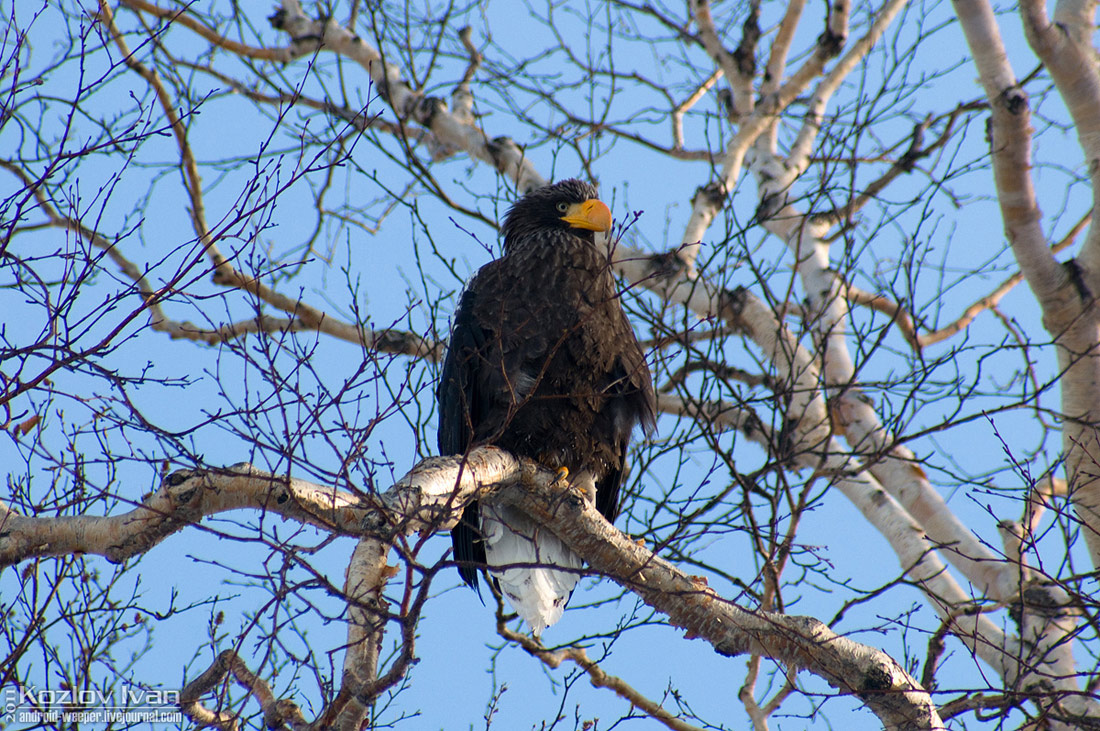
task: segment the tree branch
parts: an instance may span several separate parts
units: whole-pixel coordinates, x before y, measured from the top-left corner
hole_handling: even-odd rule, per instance
[[[764,655],[784,665],[810,671],[842,692],[857,695],[889,729],[944,729],[929,695],[898,663],[881,651],[840,636],[816,619],[742,609],[710,589],[703,578],[688,576],[616,530],[595,509],[579,496],[552,489],[553,474],[548,471],[525,490],[502,492],[499,498],[509,500],[555,532],[570,548],[586,559],[592,569],[637,594],[644,602],[667,615],[673,624],[687,631],[687,638],[700,638],[712,645],[717,653],[730,657],[745,653]]]
[[[783,664],[809,670],[842,691],[856,694],[891,728],[942,728],[928,694],[885,653],[836,635],[818,620],[745,610],[718,596],[701,578],[687,576],[619,532],[574,491],[561,491],[555,471],[539,467],[494,448],[483,446],[463,459],[448,457],[426,459],[377,499],[361,499],[343,491],[290,478],[278,478],[242,464],[223,472],[183,470],[170,474],[157,492],[131,513],[119,517],[27,518],[8,511],[0,525],[0,566],[42,554],[97,553],[115,562],[148,549],[168,535],[208,515],[230,509],[261,509],[340,533],[365,536],[348,575],[349,602],[376,602],[386,577],[384,553],[377,546],[391,544],[397,535],[444,530],[454,525],[467,501],[493,494],[514,503],[555,532],[594,569],[628,588],[693,636],[705,639],[721,654],[731,656],[747,652],[765,655]],[[351,672],[358,687],[368,684],[363,672],[380,629],[370,611],[349,623]],[[233,664],[227,659],[190,686],[195,699]],[[497,492],[517,484],[525,489]],[[357,706],[349,712],[353,718],[363,711]]]
[[[228,731],[234,731],[238,728],[237,714],[210,711],[198,701],[202,696],[216,689],[227,675],[232,675],[233,679],[253,696],[261,706],[266,727],[273,729],[286,726],[295,731],[304,730],[309,726],[296,703],[287,699],[276,698],[267,682],[253,673],[234,650],[226,650],[220,653],[208,669],[185,686],[180,693],[180,709],[191,719],[202,726],[211,726]]]
[[[340,535],[377,537],[389,543],[398,535],[451,528],[458,519],[463,505],[477,495],[488,494],[494,486],[510,485],[520,478],[521,465],[510,455],[491,446],[474,450],[464,458],[440,457],[426,459],[382,495],[360,495],[298,479],[273,475],[242,462],[225,470],[180,470],[167,475],[159,488],[128,513],[105,517],[85,516],[49,518],[22,516],[0,500],[0,568],[33,557],[79,553],[101,555],[115,564],[147,551],[169,536],[214,514],[247,508],[269,512]]]
[[[702,729],[683,721],[643,694],[619,677],[608,674],[594,661],[590,659],[585,648],[573,646],[554,650],[547,649],[539,640],[511,629],[504,623],[502,615],[498,614],[497,631],[502,637],[521,646],[527,653],[538,659],[550,668],[559,668],[565,661],[573,662],[587,674],[593,687],[610,689],[634,707],[673,731],[702,731]]]

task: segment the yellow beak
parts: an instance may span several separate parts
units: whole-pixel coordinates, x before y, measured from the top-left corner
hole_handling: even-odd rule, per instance
[[[612,220],[611,213],[607,205],[597,199],[590,199],[580,203],[571,205],[562,219],[573,227],[593,231],[607,231],[611,230]]]

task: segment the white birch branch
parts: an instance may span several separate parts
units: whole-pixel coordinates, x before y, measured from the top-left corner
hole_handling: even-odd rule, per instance
[[[340,535],[379,537],[390,542],[394,536],[425,530],[432,531],[452,527],[461,514],[459,508],[474,495],[486,493],[493,485],[507,485],[519,478],[518,462],[506,453],[491,447],[474,450],[464,459],[449,457],[428,458],[381,496],[364,496],[294,478],[276,476],[243,462],[224,470],[182,470],[166,475],[160,487],[129,512],[116,516],[34,517],[21,515],[0,500],[0,568],[33,557],[81,553],[103,556],[115,564],[148,551],[165,538],[212,515],[233,510],[250,509],[267,512]],[[459,482],[453,479],[458,470],[462,473]]]
[[[1028,96],[1018,85],[1008,59],[992,8],[986,0],[955,0],[954,6],[992,111],[991,145],[995,185],[1007,237],[1023,273],[1045,310],[1065,283],[1065,274],[1052,256],[1040,226],[1041,217],[1032,181],[1030,160],[1032,132]]]
[[[234,508],[269,510],[312,525],[343,526],[343,532],[367,536],[357,548],[346,580],[351,607],[360,609],[349,624],[349,660],[345,667],[345,681],[360,688],[369,683],[372,643],[378,637],[381,608],[376,595],[386,578],[385,553],[376,549],[404,533],[445,530],[454,524],[467,501],[521,483],[523,487],[503,494],[556,532],[596,570],[628,588],[692,635],[705,639],[723,656],[752,652],[816,674],[843,692],[857,694],[888,728],[943,728],[928,694],[886,653],[836,635],[816,619],[745,610],[715,594],[699,577],[689,577],[617,531],[591,505],[571,491],[561,491],[556,472],[518,460],[495,448],[479,448],[465,458],[433,458],[424,461],[378,499],[357,500],[339,489],[271,476],[240,464],[230,472],[183,471],[166,477],[165,486],[147,501],[166,509],[174,500],[171,516],[144,505],[121,519],[78,517],[64,523],[72,535],[51,548],[55,553],[89,552],[118,557],[117,542],[108,547],[89,539],[107,526],[132,529],[121,541],[129,547],[156,545],[151,536],[165,537],[167,527],[178,529],[212,513]],[[27,535],[48,527],[57,538],[63,531],[57,518],[28,518],[7,513],[0,535],[0,556],[12,557],[17,547],[35,547]],[[350,729],[366,709],[356,701],[346,704],[339,725]],[[188,699],[195,701],[210,684],[194,681]],[[253,682],[252,692],[260,692],[268,709],[275,701]],[[229,667],[223,662],[213,671],[220,678]],[[217,723],[194,707],[195,718]]]
[[[739,297],[732,296],[723,314],[728,323],[742,326],[747,335],[763,349],[777,369],[777,375],[791,392],[790,414],[798,416],[791,424],[791,458],[801,466],[811,468],[833,478],[833,483],[861,512],[889,543],[907,574],[924,590],[932,606],[942,618],[952,621],[952,628],[960,638],[1011,683],[1019,672],[1013,659],[1019,657],[1019,649],[1001,629],[979,613],[969,612],[974,602],[949,573],[938,557],[937,545],[894,497],[883,490],[876,477],[843,452],[831,434],[832,426],[826,401],[819,386],[820,376],[816,362],[771,310],[745,289]]]
[[[1055,585],[1032,586],[1027,589],[1043,596],[1041,603],[1052,611],[1022,611],[1021,642],[1013,641],[990,620],[966,608],[973,602],[935,557],[941,551],[988,595],[1001,602],[1014,602],[1025,592],[1018,567],[989,551],[954,515],[928,480],[914,455],[888,435],[867,399],[861,398],[846,338],[847,303],[841,293],[842,282],[828,265],[828,247],[819,228],[788,205],[764,223],[767,229],[787,242],[798,260],[797,268],[817,316],[812,317],[824,349],[825,382],[834,393],[831,403],[834,424],[856,452],[868,459],[868,473],[856,473],[853,479],[838,481],[837,486],[890,542],[908,574],[924,588],[938,614],[952,623],[952,631],[1001,674],[1007,684],[1036,689],[1050,683],[1069,694],[1064,704],[1073,716],[1094,715],[1099,708],[1081,695],[1075,680],[1071,638],[1076,624],[1068,595]],[[884,499],[880,484],[901,504],[883,514],[872,508]],[[833,445],[828,467],[833,472],[854,473],[852,466],[832,457],[840,450]]]
[[[765,178],[760,175],[769,169],[764,165],[754,165],[759,181],[761,206],[767,205],[771,196],[783,194],[808,168],[813,150],[826,108],[830,99],[860,61],[868,54],[909,0],[889,0],[876,14],[868,32],[848,48],[837,62],[817,85],[810,99],[803,123],[780,169],[772,171]],[[770,143],[769,150],[774,151],[774,139],[769,136],[762,136],[758,143]]]
[[[347,569],[344,591],[348,603],[347,636],[340,688],[341,703],[332,726],[340,731],[359,731],[369,711],[371,698],[363,696],[377,678],[379,654],[385,629],[388,605],[383,596],[384,587],[390,575],[387,569],[387,557],[391,546],[376,538],[361,538],[354,550]]]
[[[283,0],[281,11],[272,18],[272,26],[289,34],[292,40],[289,49],[291,59],[322,51],[333,52],[357,62],[369,75],[376,91],[401,120],[412,120],[430,130],[441,145],[463,150],[476,159],[490,164],[503,175],[514,180],[521,195],[547,183],[521,149],[509,138],[499,137],[491,140],[464,114],[457,116],[449,111],[445,100],[441,97],[427,96],[412,89],[403,79],[401,70],[362,38],[332,20],[314,20],[305,15],[298,0]]]
[[[723,311],[722,304],[727,294],[696,278],[693,265],[697,249],[691,250],[692,240],[697,244],[724,201],[725,196],[739,176],[745,153],[756,138],[767,126],[767,120],[757,115],[745,120],[729,144],[722,160],[722,174],[719,182],[702,191],[696,197],[691,220],[684,238],[687,244],[683,257],[689,265],[680,276],[654,276],[659,270],[654,261],[638,252],[620,246],[616,252],[616,269],[633,282],[641,282],[675,302],[683,304],[706,317]],[[788,103],[821,69],[830,49],[822,45],[812,62],[821,64],[811,73],[813,65],[808,63],[770,98],[777,109]],[[846,36],[847,5],[843,2],[829,20],[830,36],[835,41]],[[497,164],[490,155],[488,160],[516,181],[521,192],[542,178]],[[927,483],[908,459],[886,461],[909,471],[909,480],[916,478],[917,487]],[[433,131],[439,122],[436,116],[446,121],[446,109],[434,104],[433,114],[417,121],[431,125]],[[459,134],[455,144],[471,153],[476,159],[488,159],[477,147],[463,144]],[[822,301],[836,300],[832,283],[817,294]],[[399,101],[395,104],[389,85],[393,78],[386,77],[386,96],[398,111],[403,107]],[[909,501],[912,506],[921,508],[920,500],[929,497],[918,490],[915,498]],[[982,554],[967,545],[965,552],[967,560]],[[968,538],[975,543],[967,531],[955,531],[962,534],[963,542]],[[1011,677],[1010,672],[1001,661],[998,665]],[[998,652],[1003,650],[1004,644],[997,644]],[[900,489],[899,494],[904,498],[907,492]],[[897,484],[897,480],[887,480],[888,484]],[[855,443],[863,443],[864,439],[856,438]],[[827,267],[827,253],[822,268]],[[932,491],[931,499],[939,497]]]
[[[816,619],[742,609],[708,587],[704,579],[686,575],[615,529],[587,502],[573,494],[547,489],[554,476],[548,472],[532,490],[514,490],[501,494],[555,532],[573,550],[585,558],[590,567],[638,595],[645,603],[668,615],[673,624],[686,630],[688,638],[699,638],[709,642],[720,655],[733,656],[745,653],[769,657],[786,666],[807,670],[843,692],[856,694],[876,715],[887,729],[945,729],[927,692],[885,653],[837,635]]]
[[[1100,159],[1100,70],[1097,65],[1097,52],[1093,45],[1095,29],[1096,2],[1088,0],[1059,0],[1055,6],[1054,23],[1049,20],[1045,3],[1034,0],[1024,0],[1019,4],[1027,41],[1050,75],[1071,117],[1083,155],[1092,189],[1094,215],[1100,208]],[[1093,292],[1100,291],[1100,228],[1092,226],[1078,257],[1088,285]]]
[[[1015,83],[988,1],[955,2],[970,50],[977,60],[982,82],[993,111],[991,132],[994,178],[1008,239],[1023,274],[1042,308],[1044,327],[1054,335],[1062,376],[1060,382],[1064,416],[1063,439],[1065,466],[1074,505],[1094,566],[1100,567],[1100,440],[1096,427],[1100,422],[1100,317],[1089,283],[1100,284],[1100,257],[1095,226],[1090,229],[1079,261],[1064,267],[1054,259],[1041,228],[1041,217],[1030,171],[1032,135],[1028,97]],[[1073,29],[1052,28],[1042,7],[1029,0],[1020,7],[1029,41],[1051,72],[1078,128],[1080,142],[1089,162],[1094,211],[1100,194],[1100,175],[1096,161],[1100,146],[1100,86],[1091,36],[1092,23],[1075,3],[1058,3],[1064,19]],[[1089,32],[1087,56],[1082,56],[1081,32]]]
[[[727,51],[717,32],[711,12],[709,0],[695,0],[692,11],[704,47],[724,75],[732,91],[731,114],[734,121],[752,113],[754,107],[753,82],[755,71],[754,53],[756,40],[759,36],[759,29],[756,23],[759,16],[759,5],[758,1],[751,5],[748,18],[743,28],[743,36],[741,44],[733,54]]]
[[[706,232],[724,205],[726,197],[731,195],[740,177],[746,155],[762,134],[773,136],[779,112],[786,108],[823,70],[829,59],[837,55],[847,39],[849,4],[847,0],[831,3],[825,32],[821,34],[812,56],[785,82],[762,98],[763,103],[754,105],[751,113],[739,121],[737,132],[728,143],[722,156],[718,179],[699,188],[692,200],[692,209],[677,256],[685,265],[685,277],[690,280],[697,277],[696,262],[701,251],[701,242]],[[800,5],[797,12],[786,14],[781,31],[792,33],[800,14]],[[774,55],[769,70],[785,65]]]

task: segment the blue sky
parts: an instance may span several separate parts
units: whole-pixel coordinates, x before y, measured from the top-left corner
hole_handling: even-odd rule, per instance
[[[185,434],[156,441],[133,430],[102,427],[96,409],[120,413],[117,391],[100,401],[83,399],[102,379],[74,372],[57,373],[53,395],[30,395],[20,407],[44,415],[43,445],[72,433],[88,464],[88,482],[123,498],[92,503],[92,510],[118,512],[156,485],[159,462],[226,465],[242,461],[323,482],[340,469],[352,440],[362,438],[364,457],[347,475],[355,486],[384,488],[434,449],[433,367],[415,368],[410,389],[405,389],[406,360],[371,362],[360,347],[313,334],[217,347],[172,340],[133,325],[128,339],[98,362],[132,376],[144,372],[179,385],[127,388],[132,403],[162,430]],[[204,179],[208,221],[233,221],[219,246],[242,268],[295,267],[296,278],[277,281],[282,290],[346,319],[443,335],[461,281],[492,257],[496,234],[487,226],[422,197],[400,199],[376,234],[329,220],[311,253],[302,248],[314,229],[310,190],[324,175],[318,171],[248,216],[237,215],[291,177],[298,163],[295,136],[346,136],[348,130],[306,109],[290,110],[283,127],[201,75],[196,86],[209,95],[188,121]],[[194,608],[152,625],[156,648],[127,671],[142,682],[174,688],[195,675],[266,605],[282,571],[292,581],[308,577],[263,543],[321,546],[324,536],[268,517],[233,513],[175,535],[148,553],[122,582],[119,592],[140,576],[140,605],[147,613],[195,603]],[[498,651],[493,615],[450,569],[437,578],[418,635],[418,662],[384,720],[415,709],[420,715],[397,728],[483,728],[488,696],[504,688],[494,709],[493,728],[533,728],[560,712],[610,725],[629,708],[608,690],[593,689],[570,665],[550,672],[515,647]],[[922,218],[920,207],[882,226],[872,212],[850,236],[867,272],[864,288],[890,281],[912,250],[930,266],[913,294],[949,319],[977,296],[970,272],[991,258],[998,262],[982,284],[991,288],[1011,272],[985,171],[954,183],[961,205]],[[64,189],[75,211],[102,230],[122,234],[118,246],[157,282],[169,280],[197,250],[178,173],[157,174],[156,166],[178,155],[170,135],[143,140],[125,169],[110,154],[81,159]],[[1057,437],[1036,428],[1033,413],[1005,412],[986,419],[969,403],[973,420],[947,433],[931,433],[910,445],[950,495],[949,504],[987,540],[997,543],[993,512],[1020,513],[1013,499],[956,485],[1005,465],[1002,437],[1017,455],[1039,448],[1036,471],[1056,459]],[[732,729],[748,725],[738,699],[745,658],[726,659],[665,625],[628,631],[601,666],[656,699],[673,685],[698,715]],[[616,216],[642,212],[627,241],[656,253],[678,244],[696,187],[709,180],[705,162],[675,162],[638,146],[601,138],[593,169]],[[875,57],[834,103],[882,115],[874,130],[885,139],[904,139],[914,120],[979,96],[974,78],[955,28],[933,33],[924,51],[951,70],[907,97],[863,104],[860,87],[908,62],[888,54]],[[836,568],[835,579],[867,590],[894,580],[900,568],[885,543],[839,495],[829,495],[805,520],[798,538]],[[996,345],[1004,335],[987,313],[972,326],[973,348],[957,355],[958,380],[972,378],[979,364],[990,410],[1011,399],[1010,380],[1022,357],[1033,358],[1051,373],[1050,348],[1027,353]],[[935,627],[937,622],[914,588],[890,588],[888,606],[858,605],[834,628],[903,659],[907,629],[891,619],[913,607],[912,626]],[[375,147],[360,139],[333,174],[331,206],[359,220],[383,208],[370,204],[400,173]],[[304,592],[327,617],[292,618],[298,602],[263,620],[282,624],[288,654],[314,653],[324,672],[338,671],[344,633],[339,603],[313,587]],[[1055,132],[1043,142],[1039,192],[1059,234],[1081,210],[1081,191],[1064,192],[1080,165],[1072,136]],[[917,361],[894,331],[884,342],[897,356],[866,361],[867,392],[900,413],[912,430],[932,427],[956,406],[949,398],[909,412],[901,386],[884,387]],[[582,605],[618,594],[613,584],[591,580],[582,582],[563,621],[543,636],[548,644],[607,629],[636,606],[630,594],[598,609]],[[171,317],[201,323],[246,318],[254,308],[249,298],[221,290],[197,272],[167,308]],[[492,5],[484,14],[470,10],[464,19],[517,57],[557,43],[540,23]],[[60,22],[49,8],[33,25],[26,74],[44,73],[40,96],[71,94],[78,81],[75,63],[48,70]],[[117,107],[140,125],[161,125],[160,111],[140,78],[131,73],[96,88],[85,108],[92,116]],[[492,172],[460,155],[432,170],[463,203],[495,218],[501,203],[466,191],[493,192],[505,185]],[[768,284],[788,282],[790,263],[758,228],[723,244],[717,223],[704,255],[720,250],[716,261],[779,261]],[[639,476],[642,492],[726,479],[703,450],[658,461],[659,473]],[[29,455],[29,443],[0,437],[0,458],[15,480],[28,476],[35,499],[74,488],[71,480],[53,485],[47,457]],[[108,263],[75,309],[94,319],[83,342],[91,341],[122,316],[102,299],[122,286]],[[758,571],[739,525],[704,549],[706,558],[748,582]],[[0,289],[6,337],[17,344],[33,339],[48,323],[12,289]],[[643,29],[637,43],[616,43],[617,66],[666,79],[681,71],[651,48]],[[488,81],[475,91],[486,132],[529,143],[531,132],[510,118]],[[828,621],[853,594],[839,586],[804,587],[790,611]],[[66,252],[72,262],[95,254],[70,234],[52,228],[17,238],[19,252]],[[567,145],[541,144],[528,152],[542,174],[559,178],[584,173]],[[350,63],[340,78],[328,69],[325,93],[369,102],[368,111],[385,108]],[[311,566],[339,586],[353,542],[339,538],[308,557]],[[850,698],[833,698],[825,706],[836,728],[879,728],[876,718]],[[1003,306],[1022,329],[1044,339],[1030,297],[1021,287]],[[574,53],[600,56],[604,35],[569,20],[563,34]],[[316,679],[282,670],[272,682],[304,705],[317,700]],[[644,92],[624,83],[611,107],[614,116],[647,118]],[[754,184],[743,179],[730,207],[734,228],[749,221],[756,206]],[[965,649],[953,644],[940,687],[974,679]],[[950,7],[931,3],[913,11],[901,33],[947,21]],[[688,147],[718,146],[723,126],[689,119]],[[983,125],[974,122],[950,154],[978,160],[984,149]],[[1013,18],[1003,24],[1018,75],[1032,70]],[[933,193],[919,172],[889,189],[894,201]],[[0,130],[0,151],[28,150],[26,132],[8,124]],[[725,286],[763,287],[749,266],[721,272]],[[301,397],[335,439],[297,430],[303,411]],[[76,149],[97,133],[78,117],[66,144]],[[255,664],[262,645],[257,629],[247,630],[241,652]],[[84,71],[90,85],[108,68],[105,54],[96,51]],[[443,556],[449,541],[437,535],[419,557],[429,564]],[[760,452],[741,441],[735,454],[747,471],[760,462]],[[1059,114],[1056,100],[1037,100],[1037,125]],[[446,94],[460,64],[450,58],[435,91]],[[812,723],[799,716],[774,719],[773,729],[810,728]],[[531,117],[544,125],[560,121],[545,105],[532,104]],[[0,595],[11,597],[17,580],[11,570],[0,575]],[[181,55],[194,45],[187,32],[169,35]],[[43,125],[60,137],[65,117],[50,112]],[[20,2],[15,15],[25,25],[40,5]],[[656,438],[671,439],[679,425],[665,416]],[[302,59],[282,70],[293,79],[304,75],[308,62]],[[263,443],[296,443],[290,460]],[[84,559],[105,577],[115,569],[100,558]],[[638,127],[663,140],[662,119]],[[803,686],[827,694],[824,684],[803,672]],[[738,590],[714,577],[710,583],[732,599]],[[285,378],[275,383],[261,376],[267,362]],[[15,193],[15,179],[3,174],[0,195]],[[633,719],[618,728],[653,728],[655,722]],[[239,412],[258,405],[270,407],[261,418]],[[258,27],[267,9],[245,9]],[[568,99],[590,93],[582,78]],[[210,643],[211,617],[225,615]],[[791,713],[807,713],[804,703],[791,702]],[[249,191],[255,177],[267,188]],[[572,683],[563,702],[561,683]]]

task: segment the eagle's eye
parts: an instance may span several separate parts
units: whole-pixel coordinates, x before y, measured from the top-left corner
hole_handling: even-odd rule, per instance
[[[555,204],[558,211],[563,213],[567,212],[569,207],[568,203],[562,201]]]

